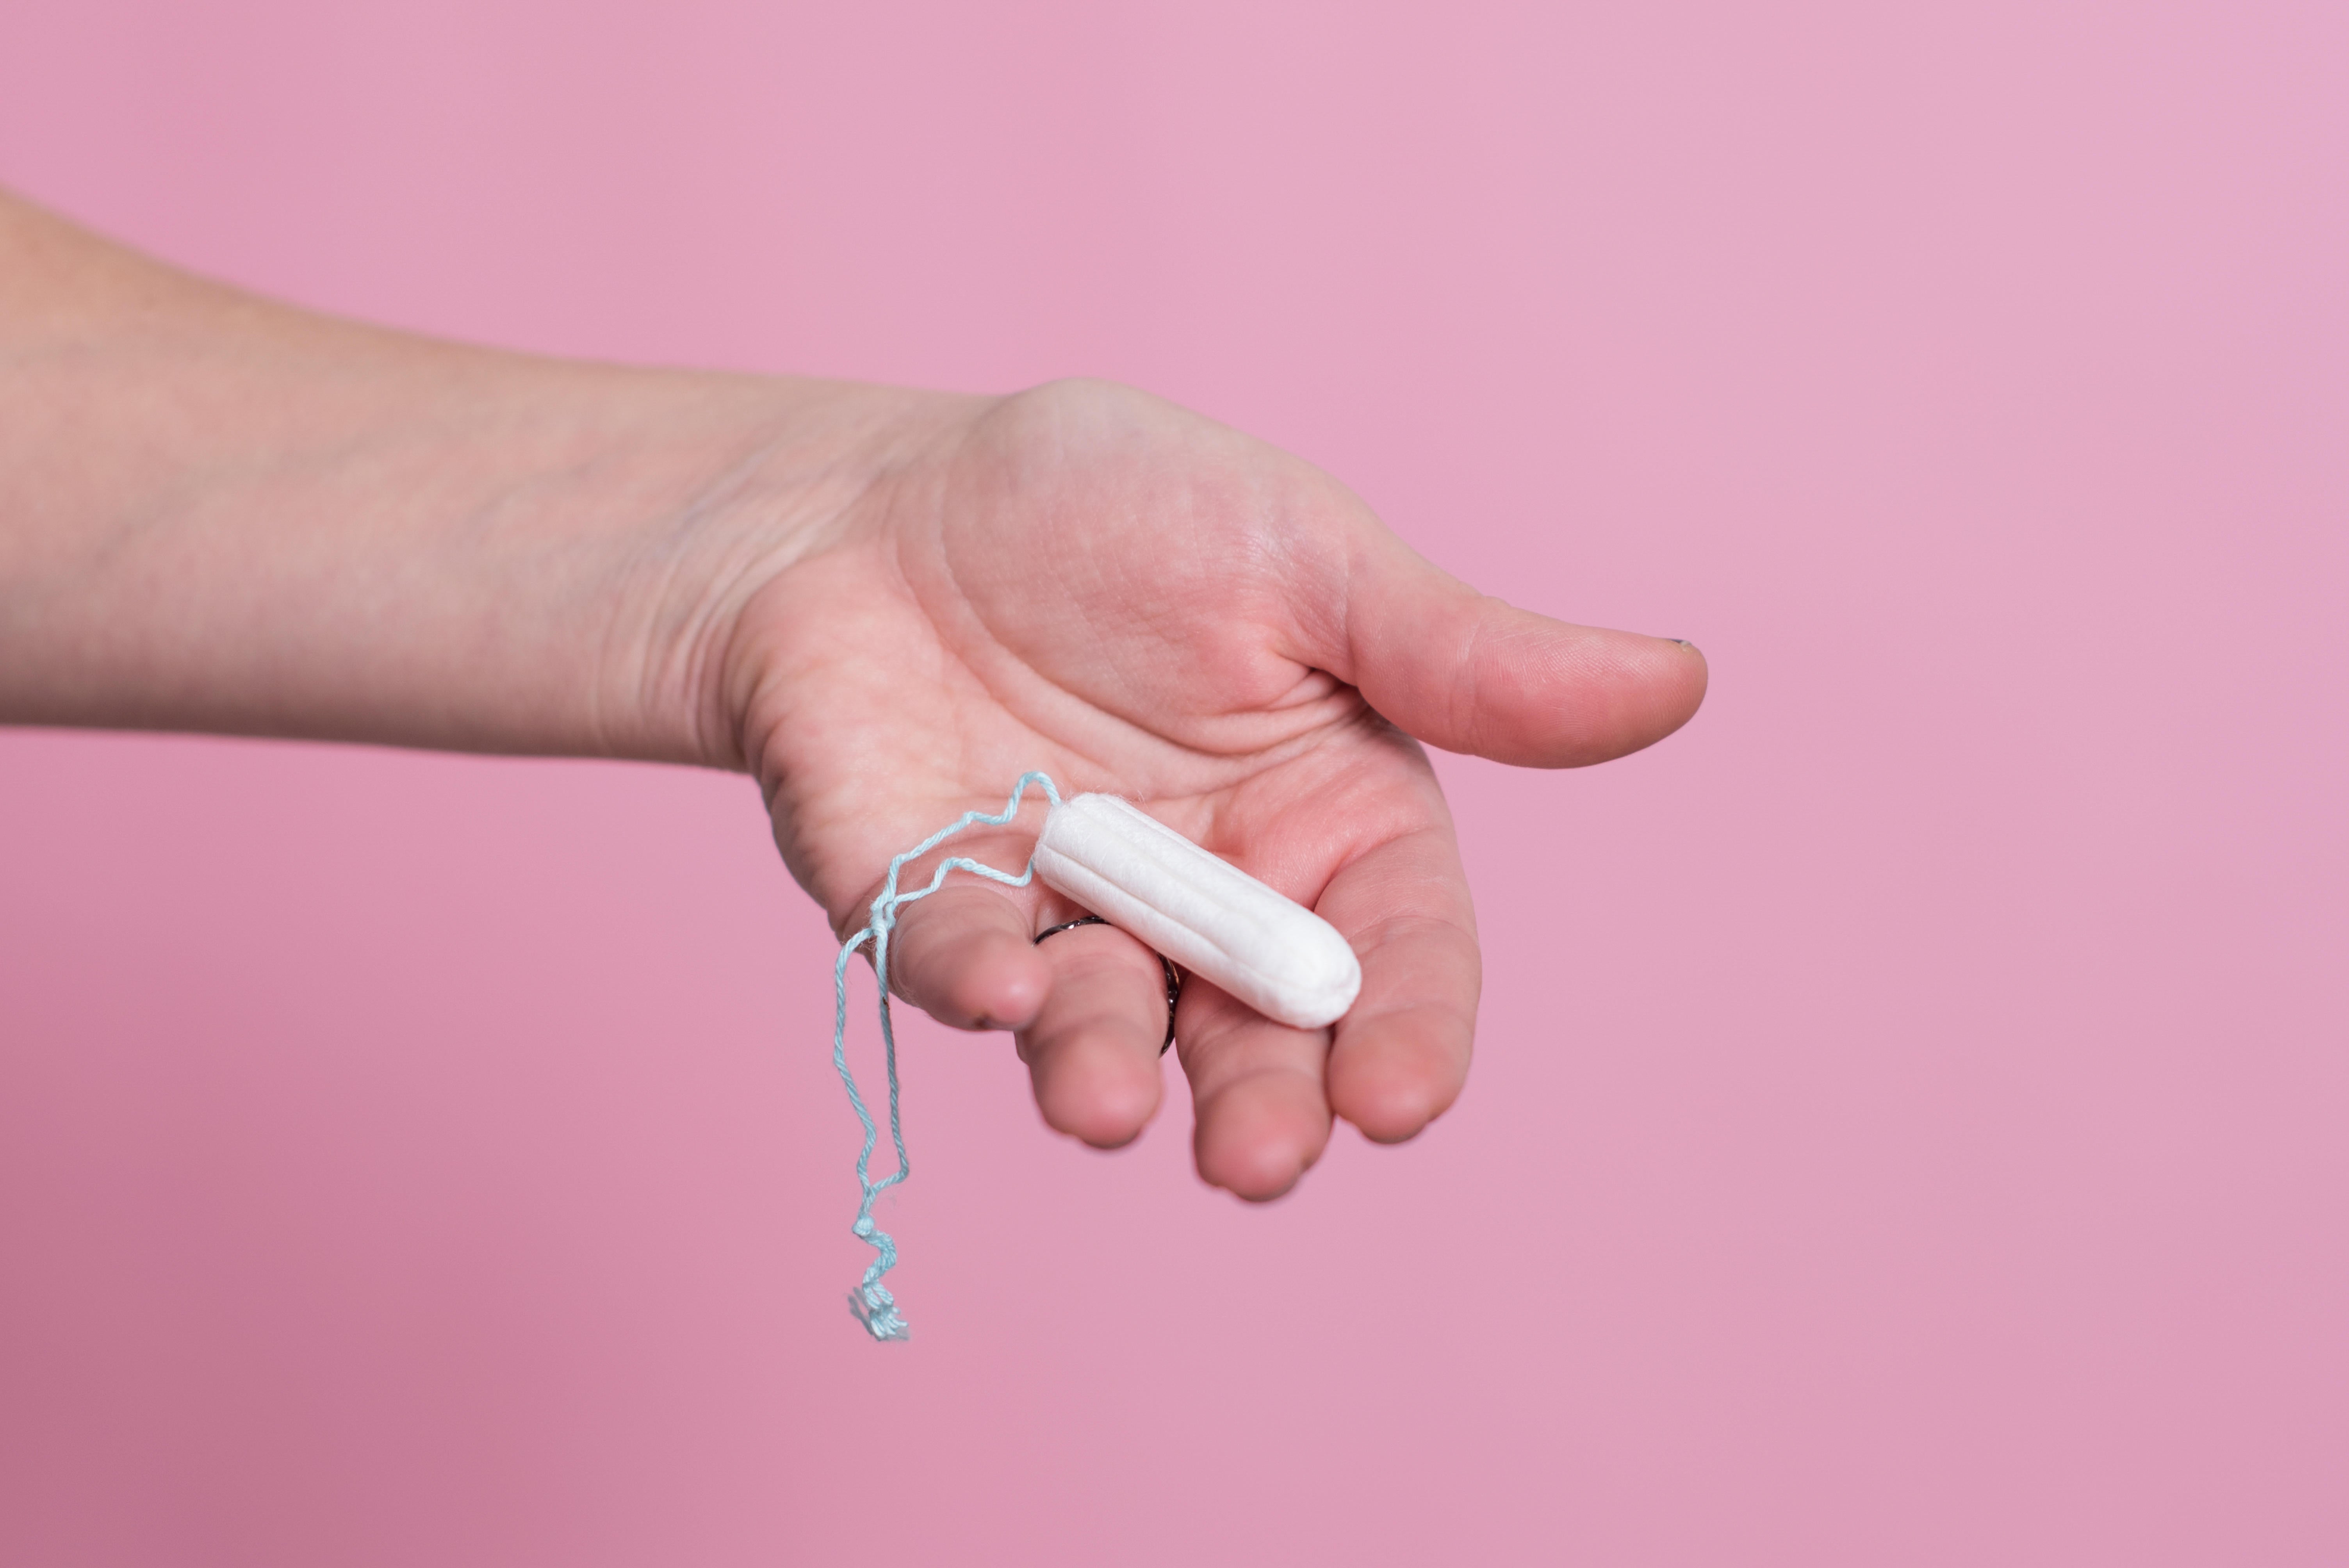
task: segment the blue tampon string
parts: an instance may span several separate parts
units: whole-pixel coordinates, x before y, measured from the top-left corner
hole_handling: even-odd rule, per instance
[[[883,889],[871,904],[868,924],[845,941],[835,962],[833,1062],[864,1132],[855,1168],[862,1193],[853,1232],[877,1253],[849,1299],[852,1311],[875,1340],[904,1340],[911,1332],[890,1291],[881,1281],[899,1258],[894,1240],[875,1223],[871,1212],[879,1193],[905,1181],[910,1170],[902,1127],[899,1077],[889,997],[888,941],[903,907],[938,891],[950,872],[960,869],[1009,887],[1026,887],[1034,876],[1033,855],[1017,876],[959,855],[944,861],[925,887],[901,893],[897,886],[904,868],[960,832],[977,825],[1007,826],[1016,818],[1029,787],[1040,785],[1050,806],[1061,799],[1052,779],[1040,770],[1019,777],[1002,812],[993,814],[973,810],[891,861]],[[847,1061],[845,1048],[848,1009],[847,969],[852,956],[869,942],[872,945],[888,1090],[888,1116],[896,1169],[876,1181],[869,1172],[879,1133]]]

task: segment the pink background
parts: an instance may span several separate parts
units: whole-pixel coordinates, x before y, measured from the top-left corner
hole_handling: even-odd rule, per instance
[[[0,180],[189,264],[338,311],[541,350],[1000,388],[1074,372],[1133,380],[1283,442],[1345,477],[1432,556],[1523,604],[1698,640],[1715,672],[1706,711],[1654,752],[1587,774],[1533,775],[1445,758],[1488,937],[1481,1057],[1466,1099],[1412,1148],[1339,1140],[1298,1196],[1258,1212],[1196,1185],[1181,1096],[1140,1147],[1103,1158],[1041,1132],[1005,1041],[908,1030],[913,1182],[892,1209],[915,1344],[871,1346],[848,1318],[854,1128],[828,1070],[823,927],[775,863],[748,782],[682,772],[160,738],[0,735],[0,1559],[13,1564],[1277,1563],[2295,1564],[2349,1561],[2349,864],[2343,607],[2349,533],[2349,6],[2309,4],[1102,5],[10,0],[0,11]]]

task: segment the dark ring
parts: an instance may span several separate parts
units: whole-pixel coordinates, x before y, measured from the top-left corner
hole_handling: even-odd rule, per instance
[[[1153,950],[1162,965],[1166,985],[1166,998],[1169,1013],[1165,1037],[1161,1048],[1162,1057],[1174,1043],[1174,1013],[1181,985],[1180,974],[1171,961]],[[1033,944],[1040,944],[1045,939],[1074,928],[1090,925],[1108,925],[1112,923],[1100,915],[1089,913],[1048,928],[1034,936]]]

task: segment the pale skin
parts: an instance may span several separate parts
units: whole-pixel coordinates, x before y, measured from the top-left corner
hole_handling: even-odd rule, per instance
[[[1285,1193],[1325,1150],[1336,1117],[1381,1143],[1409,1140],[1454,1102],[1466,1079],[1480,975],[1475,922],[1448,813],[1421,744],[1545,769],[1596,763],[1652,743],[1689,719],[1704,694],[1705,663],[1687,643],[1565,624],[1481,594],[1420,559],[1338,481],[1280,450],[1136,390],[1073,381],[1002,397],[567,363],[420,339],[294,310],[176,272],[0,192],[0,721],[305,737],[471,750],[637,758],[749,771],[761,785],[786,865],[843,934],[861,926],[890,857],[974,806],[998,810],[1019,773],[1042,768],[1067,791],[1115,791],[1324,915],[1354,944],[1365,978],[1356,1006],[1329,1031],[1278,1026],[1193,977],[1174,1019],[1202,1178],[1252,1201]],[[1090,925],[1035,945],[1030,934],[1080,912],[1051,892],[970,883],[906,909],[892,956],[898,994],[953,1026],[1012,1031],[1047,1124],[1103,1149],[1133,1140],[1158,1109],[1166,1002],[1156,957],[1116,929]],[[956,844],[1007,868],[1022,863],[1037,822]]]

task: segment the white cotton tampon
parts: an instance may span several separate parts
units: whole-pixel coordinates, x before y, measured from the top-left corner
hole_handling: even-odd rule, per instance
[[[1356,955],[1343,935],[1320,917],[1114,796],[1083,793],[1051,808],[1034,852],[1033,869],[1045,883],[1268,1016],[1293,1026],[1314,1028],[1330,1025],[1348,1011],[1360,990],[1361,975]]]

